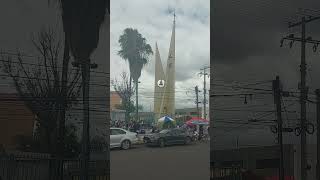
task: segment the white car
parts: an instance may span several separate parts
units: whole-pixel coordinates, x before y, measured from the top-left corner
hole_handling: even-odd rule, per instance
[[[114,148],[119,147],[125,150],[130,149],[132,145],[137,143],[138,142],[138,138],[137,133],[131,132],[127,130],[120,128],[110,128],[110,148]]]

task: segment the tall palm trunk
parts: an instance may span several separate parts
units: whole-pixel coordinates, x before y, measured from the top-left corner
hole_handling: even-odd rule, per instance
[[[90,130],[89,123],[89,92],[90,72],[90,61],[87,62],[81,61],[82,74],[83,102],[83,127],[82,146],[82,169],[83,173],[82,180],[88,180],[88,172],[90,152],[89,137],[89,128]]]
[[[59,118],[60,122],[59,123],[59,135],[58,133],[59,140],[58,153],[60,157],[63,157],[64,147],[65,147],[64,143],[65,131],[65,117],[66,111],[67,85],[67,78],[69,66],[70,54],[69,44],[67,38],[65,38],[64,52],[63,59],[62,73],[61,86],[61,100]]]
[[[131,93],[132,89],[132,77],[130,72],[129,85],[129,91],[130,91],[129,93],[127,105],[126,111],[127,113],[127,117],[125,117],[126,119],[126,125],[128,129],[128,125],[130,120],[131,104],[131,99],[132,91]]]
[[[136,121],[139,121],[139,117],[138,112],[139,111],[138,106],[138,84],[139,84],[138,80],[135,81],[136,89]]]

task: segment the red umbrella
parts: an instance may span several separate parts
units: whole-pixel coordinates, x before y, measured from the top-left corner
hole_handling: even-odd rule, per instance
[[[191,126],[196,125],[209,125],[209,121],[205,119],[196,117],[191,118],[190,120],[186,121],[186,124]]]

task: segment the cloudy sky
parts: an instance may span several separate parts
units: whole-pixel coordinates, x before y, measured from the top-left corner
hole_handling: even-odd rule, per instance
[[[253,94],[252,99],[247,96],[247,104],[244,104],[245,100],[245,96],[222,97],[215,97],[212,104],[213,113],[216,130],[216,146],[223,145],[235,147],[237,136],[241,145],[269,145],[275,143],[275,134],[270,133],[269,126],[275,118],[275,113],[269,112],[275,109],[271,92],[271,80],[275,79],[275,75],[279,75],[283,85],[284,90],[298,92],[298,84],[300,77],[299,65],[300,63],[300,44],[296,42],[291,50],[286,41],[281,49],[280,46],[280,40],[283,36],[293,33],[298,37],[302,29],[298,28],[287,29],[288,21],[297,22],[302,14],[315,15],[320,15],[320,5],[319,1],[313,0],[302,1],[296,0],[248,0],[244,1],[232,0],[224,1],[220,0],[213,3],[211,11],[212,25],[211,33],[212,37],[212,50],[213,58],[211,62],[213,75],[211,90],[212,88],[216,94],[226,94],[249,93]],[[314,53],[311,45],[307,45],[307,82],[310,94],[309,96],[310,100],[315,100],[314,90],[320,88],[320,84],[318,80],[320,73],[319,49]],[[300,116],[299,103],[297,98],[283,98],[283,104],[287,112],[283,113],[284,127],[296,127]],[[320,39],[320,20],[307,24],[307,36],[311,36],[315,39]],[[308,113],[307,118],[311,123],[315,122],[315,104],[307,103]],[[291,134],[285,134],[285,143],[289,143],[298,142],[296,137]],[[247,123],[250,118],[261,120],[257,123]],[[312,9],[301,13],[297,14],[299,8]],[[315,136],[308,136],[310,144]],[[244,89],[237,89],[231,88],[239,85]]]
[[[3,0],[0,4],[0,21],[4,23],[0,30],[0,52],[7,52],[16,53],[18,49],[21,53],[37,57],[39,54],[36,50],[31,41],[33,36],[36,36],[41,30],[49,28],[54,31],[56,38],[62,41],[64,37],[61,20],[60,8],[58,3],[54,1],[48,2],[50,1],[36,0],[32,1],[26,0]],[[109,23],[106,18],[101,27],[100,32],[100,40],[97,49],[92,54],[91,61],[98,64],[98,68],[94,71],[107,72],[108,57],[106,49],[109,42],[108,38],[109,36],[108,31],[109,27]],[[5,92],[12,91],[11,84],[3,79],[0,78],[2,83],[1,84],[0,92]],[[97,73],[93,72],[91,77],[92,81],[99,81],[103,73]],[[28,63],[34,62],[36,58],[26,58],[22,60]],[[1,61],[0,66],[3,65]],[[17,59],[13,56],[14,60]],[[96,88],[93,85],[92,88]]]
[[[110,66],[111,78],[119,78],[119,74],[124,71],[129,72],[127,63],[116,54],[120,48],[118,40],[124,29],[129,27],[137,29],[147,40],[155,52],[155,44],[157,41],[164,69],[168,55],[169,46],[173,22],[173,15],[171,10],[175,8],[177,17],[176,20],[176,108],[191,107],[195,106],[194,101],[195,97],[194,92],[194,88],[197,84],[202,90],[203,86],[203,77],[199,77],[200,68],[206,65],[209,66],[210,52],[210,0],[190,0],[186,1],[180,0],[137,0],[133,1],[123,0],[111,0],[110,47]],[[142,71],[139,88],[139,98],[146,111],[153,109],[154,67],[154,56],[150,56],[150,62]],[[207,87],[210,85],[207,82]]]

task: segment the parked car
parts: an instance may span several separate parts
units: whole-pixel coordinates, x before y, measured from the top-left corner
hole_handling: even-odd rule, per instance
[[[169,145],[182,144],[190,144],[192,140],[192,139],[189,133],[182,129],[179,129],[176,128],[172,129],[167,129],[163,130],[158,133],[146,134],[143,139],[145,144],[148,145],[156,145],[162,147]]]
[[[135,144],[138,142],[138,138],[137,133],[131,132],[127,130],[120,128],[110,128],[110,148],[114,148],[119,147],[125,150],[129,149]]]

